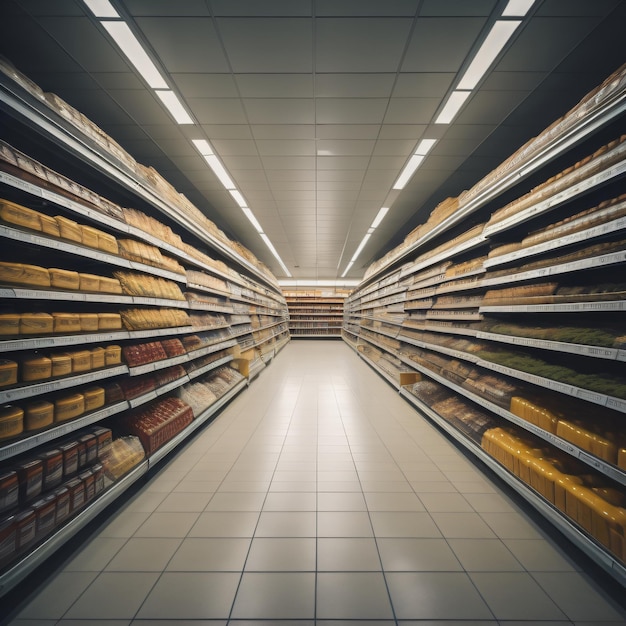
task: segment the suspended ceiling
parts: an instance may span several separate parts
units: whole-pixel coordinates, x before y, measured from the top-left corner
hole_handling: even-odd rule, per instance
[[[626,3],[619,0],[538,0],[451,124],[434,124],[435,118],[505,5],[502,0],[110,0],[136,33],[190,113],[195,125],[177,125],[81,0],[2,0],[0,7],[0,52],[45,90],[55,92],[99,125],[143,164],[152,166],[227,233],[248,247],[282,279],[286,275],[241,210],[190,142],[193,138],[207,138],[295,279],[339,279],[381,206],[391,207],[345,278],[359,279],[369,263],[387,252],[426,217],[439,200],[458,195],[577,102],[626,60]],[[403,191],[393,191],[393,184],[419,142],[426,137],[438,141]]]

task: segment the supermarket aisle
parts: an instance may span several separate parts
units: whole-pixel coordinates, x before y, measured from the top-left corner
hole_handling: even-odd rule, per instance
[[[574,560],[569,559],[521,509],[482,474],[447,439],[425,421],[342,342],[292,341],[262,375],[138,494],[23,608],[13,625],[88,625],[251,624],[363,624],[378,626],[397,624],[449,624],[458,619],[474,625],[549,623],[554,626],[626,623],[626,613],[607,597]]]

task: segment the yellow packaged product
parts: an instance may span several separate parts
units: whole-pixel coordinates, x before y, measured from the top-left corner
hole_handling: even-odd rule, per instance
[[[79,273],[79,287],[80,291],[87,292],[100,292],[100,276],[95,275],[86,273]]]
[[[81,332],[97,332],[99,328],[99,319],[98,314],[94,313],[79,313],[80,324],[80,328]]]
[[[79,272],[61,269],[51,268],[48,270],[50,278],[50,286],[57,289],[74,291],[79,289]]]
[[[104,406],[105,402],[105,390],[101,387],[92,387],[84,390],[85,407],[85,411],[93,411]]]
[[[105,277],[100,277],[99,284],[99,291],[103,293],[112,294],[122,294],[122,288],[118,279]]]
[[[526,421],[539,427],[551,433],[555,433],[557,428],[558,416],[549,410],[528,399],[515,396],[511,398],[510,409],[511,413],[520,417]]]
[[[4,313],[0,315],[0,336],[4,337],[9,336],[17,336],[20,332],[20,327],[21,315],[18,313]]]
[[[102,331],[105,330],[122,330],[122,324],[121,315],[118,313],[98,313],[98,330]]]
[[[41,229],[43,233],[51,237],[58,238],[60,237],[60,229],[57,220],[53,217],[44,214],[40,214]]]
[[[122,351],[121,346],[117,345],[110,345],[105,347],[105,363],[107,367],[109,367],[121,364],[121,355]]]
[[[626,470],[626,449],[625,447],[621,447],[618,452],[618,457],[617,464],[620,469]]]
[[[5,222],[10,224],[20,226],[32,230],[41,231],[40,213],[34,210],[6,200],[0,199],[0,218]]]
[[[98,248],[103,251],[112,254],[119,255],[119,249],[117,239],[113,235],[100,231],[98,234]]]
[[[20,321],[20,334],[25,335],[45,335],[53,333],[53,316],[47,313],[22,313]]]
[[[62,353],[51,354],[50,358],[52,363],[52,377],[58,377],[69,376],[72,372],[72,360],[70,356],[66,354]]]
[[[0,388],[13,385],[17,383],[18,370],[18,366],[17,362],[7,359],[0,359]]]
[[[27,357],[22,361],[21,372],[21,380],[24,382],[31,382],[43,380],[52,377],[52,363],[50,358],[37,355],[38,356]]]
[[[91,350],[91,355],[92,369],[99,369],[105,367],[106,363],[106,350],[101,347],[96,347]]]
[[[71,333],[77,333],[81,331],[81,325],[79,313],[52,313],[53,321],[53,332],[56,333],[66,334]]]
[[[81,350],[79,351],[75,351],[68,353],[72,360],[72,370],[74,374],[83,373],[91,370],[92,368],[91,352],[88,350]]]
[[[50,278],[48,270],[43,267],[19,263],[4,262],[0,262],[0,283],[4,283],[28,286],[37,287],[50,287]]]
[[[85,412],[85,401],[83,393],[75,393],[55,400],[55,422],[61,422],[78,417]]]
[[[24,430],[29,431],[37,430],[52,425],[54,421],[54,404],[46,401],[33,401],[25,405],[24,420]]]
[[[92,248],[98,248],[99,234],[100,231],[98,229],[88,226],[84,225],[80,225],[82,243],[86,246]]]
[[[82,232],[79,225],[74,221],[61,216],[55,216],[55,219],[59,225],[60,237],[64,239],[78,243],[82,243]]]
[[[0,407],[0,440],[7,439],[17,436],[23,432],[23,425],[24,411],[19,407],[11,405],[7,405]]]

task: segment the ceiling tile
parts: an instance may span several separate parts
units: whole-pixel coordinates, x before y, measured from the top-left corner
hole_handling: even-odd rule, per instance
[[[324,73],[331,72],[397,72],[411,26],[413,20],[406,18],[379,18],[375,20],[366,18],[353,18],[348,20],[329,18],[316,18],[315,64],[316,72]]]
[[[356,15],[367,16],[411,16],[415,14],[418,4],[418,0],[385,0],[383,3],[378,0],[316,0],[315,8],[317,16],[344,16],[351,17]]]
[[[405,72],[398,75],[393,91],[394,98],[443,98],[446,94],[457,74],[451,73],[434,72],[408,73]]]
[[[379,139],[391,140],[410,139],[416,139],[421,138],[427,127],[425,124],[420,125],[394,124],[385,124],[381,127]]]
[[[239,89],[240,95],[245,98],[310,98],[314,96],[313,83],[313,79],[311,74],[237,74],[235,78]]]
[[[319,98],[327,97],[340,98],[346,97],[351,98],[385,98],[390,96],[396,77],[396,73],[377,74],[368,72],[363,74],[331,74],[315,73],[315,96]]]
[[[362,171],[366,169],[369,161],[369,157],[347,156],[340,156],[336,157],[330,156],[324,156],[322,157],[317,157],[317,166],[318,170],[357,170]]]
[[[246,121],[246,116],[239,99],[233,98],[187,98],[186,102],[191,110],[201,125],[220,124],[244,124]]]
[[[261,159],[257,156],[244,156],[234,155],[224,156],[220,155],[222,161],[225,167],[231,172],[239,170],[258,170],[262,169],[262,164]]]
[[[406,157],[413,152],[416,146],[416,143],[414,139],[397,139],[393,140],[387,139],[381,139],[376,142],[373,154],[375,156],[401,156]]]
[[[263,156],[315,156],[316,142],[312,140],[257,140],[256,144],[259,153]]]
[[[331,140],[317,140],[317,156],[369,156],[373,150],[375,142],[370,140],[344,140],[335,139]]]
[[[317,181],[354,181],[361,182],[366,171],[363,170],[335,170],[332,169],[328,170],[317,171]]]
[[[391,170],[398,174],[404,165],[408,157],[408,154],[401,156],[373,156],[370,165],[370,170]]]
[[[312,50],[312,23],[311,19],[295,18],[267,18],[251,19],[217,18],[218,27],[230,65],[235,73],[292,73],[311,72],[313,67]]]
[[[229,68],[213,23],[212,19],[208,17],[138,17],[136,22],[146,38],[150,41],[151,46],[165,67],[167,71],[177,73],[228,72]]]
[[[252,134],[248,125],[242,124],[200,124],[209,139],[252,139]]]
[[[243,104],[246,110],[250,123],[255,125],[266,124],[313,124],[315,115],[313,99],[269,99],[244,99]]]
[[[498,0],[473,0],[469,3],[468,0],[424,0],[420,10],[420,16],[488,16],[494,9]]]
[[[391,98],[384,120],[384,124],[429,124],[441,102],[440,98]]]
[[[315,139],[315,126],[312,124],[268,124],[262,125],[252,125],[251,128],[254,137],[258,140],[266,139],[270,140],[287,139]]]
[[[208,73],[171,73],[171,76],[184,98],[237,98],[239,95],[234,79],[230,74]]]
[[[326,98],[316,100],[316,119],[319,124],[378,124],[382,123],[388,100],[386,99],[337,99]]]
[[[266,156],[262,159],[264,167],[268,170],[313,170],[315,166],[315,157],[297,156],[280,156],[276,157]]]
[[[171,0],[125,0],[124,4],[131,14],[135,16],[179,16],[183,15],[190,16],[208,16],[209,14],[205,0],[187,0],[181,3],[172,3]]]
[[[620,0],[595,0],[592,3],[587,0],[544,0],[537,8],[537,16],[602,16],[606,15],[620,3]]]
[[[434,17],[418,18],[402,67],[402,72],[457,72],[471,49],[485,24],[486,19],[478,17],[448,18]]]
[[[359,140],[374,139],[378,137],[381,126],[378,124],[321,124],[318,119],[318,124],[316,127],[317,139],[355,139]]]
[[[255,142],[252,140],[217,139],[212,139],[212,145],[217,154],[223,157],[235,155],[250,156],[259,156]]]
[[[494,91],[490,92],[478,91],[468,102],[458,116],[459,123],[464,124],[500,124],[526,97],[529,92],[515,91]]]
[[[217,16],[306,16],[311,15],[311,6],[312,0],[264,0],[262,3],[257,0],[210,0],[211,9],[213,14]]]

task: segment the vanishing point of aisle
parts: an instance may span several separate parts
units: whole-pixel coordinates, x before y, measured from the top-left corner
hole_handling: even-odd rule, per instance
[[[626,611],[602,589],[611,584],[492,476],[486,473],[420,415],[343,342],[293,340],[240,396],[139,488],[53,569],[49,578],[11,615],[14,626],[102,626],[351,625],[388,626],[517,625],[592,626],[626,624]]]

